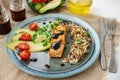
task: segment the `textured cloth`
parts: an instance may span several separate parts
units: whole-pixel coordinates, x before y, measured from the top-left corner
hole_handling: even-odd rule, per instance
[[[104,78],[107,80],[120,80],[120,61],[119,63],[120,59],[120,42],[119,40],[119,45],[116,49],[116,56],[117,68],[117,73],[110,73]]]

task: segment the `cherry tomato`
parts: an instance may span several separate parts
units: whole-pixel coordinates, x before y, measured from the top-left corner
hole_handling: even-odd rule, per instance
[[[22,51],[19,53],[19,55],[22,60],[26,60],[30,58],[31,54],[30,51],[26,50]]]
[[[41,0],[41,2],[47,2],[47,0]]]
[[[41,2],[41,0],[32,0],[33,3],[37,3]]]
[[[26,41],[30,41],[31,39],[31,35],[27,33],[23,33],[20,38],[22,40]]]
[[[29,29],[32,30],[36,30],[38,26],[36,23],[33,22],[29,24]]]
[[[25,43],[19,43],[17,47],[20,51],[27,50],[30,48],[29,44]]]

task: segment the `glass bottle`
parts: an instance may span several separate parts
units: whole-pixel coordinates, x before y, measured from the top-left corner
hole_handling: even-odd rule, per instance
[[[92,4],[92,0],[68,0],[68,3],[69,9],[72,13],[77,14],[88,14],[91,6]]]
[[[11,0],[10,4],[10,8],[11,16],[14,21],[21,21],[25,19],[26,18],[25,7],[24,2],[23,1],[25,0]]]
[[[3,35],[9,33],[11,30],[10,19],[6,10],[3,5],[1,0],[0,1],[0,35]]]

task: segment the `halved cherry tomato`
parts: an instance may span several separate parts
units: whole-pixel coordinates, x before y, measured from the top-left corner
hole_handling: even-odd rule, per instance
[[[23,33],[20,38],[22,40],[26,41],[30,41],[31,39],[31,35],[27,33]]]
[[[41,2],[41,0],[32,0],[33,3],[37,3]]]
[[[30,58],[31,54],[30,51],[26,50],[22,51],[19,53],[19,55],[22,60],[26,60]]]
[[[33,23],[30,23],[28,27],[29,27],[30,30],[35,30],[39,27],[38,26],[36,23],[32,22]]]
[[[29,44],[25,43],[19,43],[17,47],[20,51],[27,50],[30,48]]]

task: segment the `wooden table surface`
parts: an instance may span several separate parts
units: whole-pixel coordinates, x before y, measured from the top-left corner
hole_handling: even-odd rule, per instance
[[[99,60],[97,59],[96,61],[90,68],[83,72],[71,77],[60,79],[47,79],[39,77],[36,77],[28,74],[22,71],[17,67],[13,64],[8,55],[6,49],[6,40],[8,35],[1,36],[0,34],[0,80],[105,80],[105,77],[108,73],[108,69],[107,71],[103,71],[100,66]],[[75,16],[82,19],[86,21],[93,26],[98,33],[100,32],[98,32],[99,30],[99,26],[98,22],[99,16],[97,16],[90,14],[82,16],[80,15],[75,15],[69,12],[68,8],[63,6],[63,7],[60,8],[50,12],[61,13]],[[118,45],[117,43],[120,36],[120,29],[119,25],[120,25],[118,22],[117,25],[114,41],[114,47],[115,49]],[[35,12],[30,9],[29,8],[25,2],[26,10],[27,18],[29,18],[33,16],[39,15],[41,15]],[[109,56],[109,44],[108,37],[106,37],[105,42],[105,50],[107,61],[108,64]],[[12,28],[19,23],[21,22],[15,22],[11,20],[11,22]],[[7,7],[8,11],[9,13],[9,10]],[[6,8],[8,4],[6,3],[7,4],[6,6]],[[9,0],[5,0],[7,1]]]

